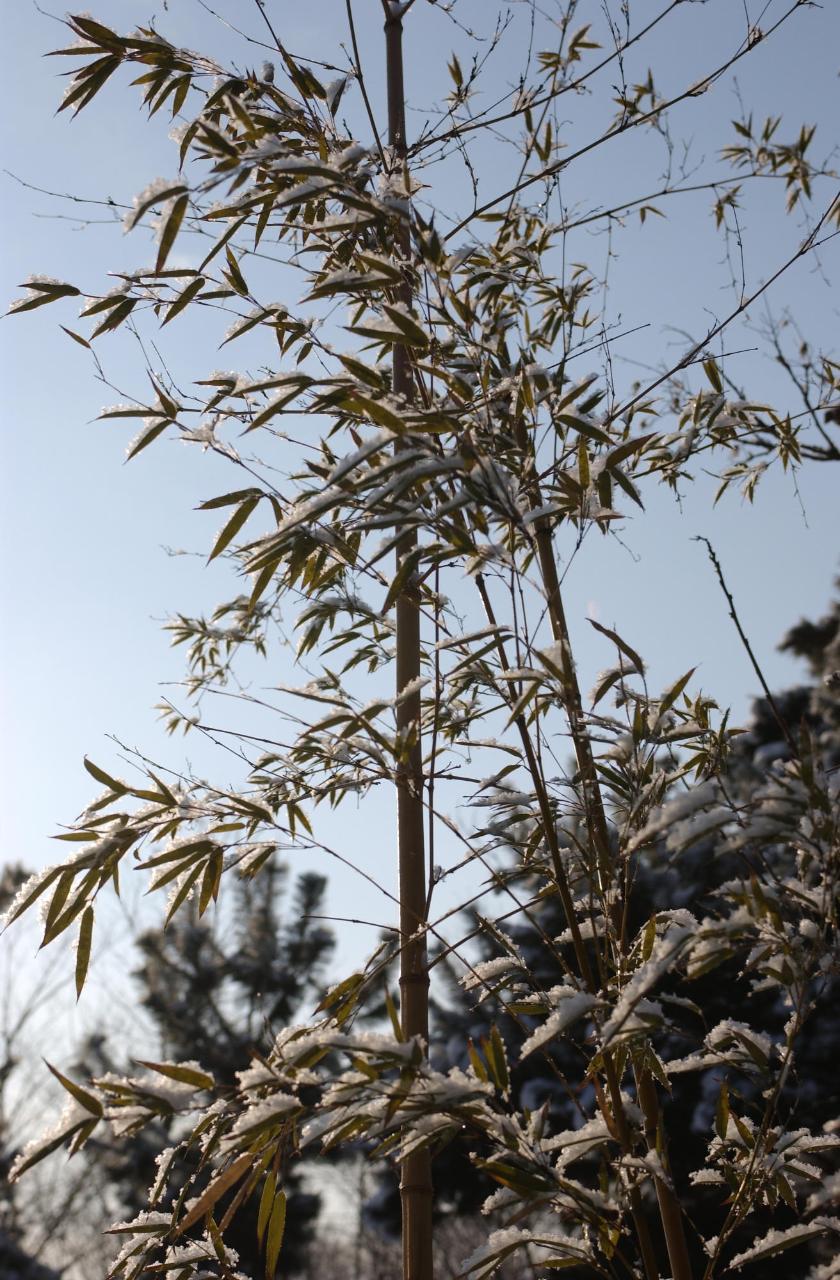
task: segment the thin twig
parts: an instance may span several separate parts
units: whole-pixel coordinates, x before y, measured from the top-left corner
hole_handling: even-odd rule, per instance
[[[348,21],[353,51],[353,61],[357,79],[369,121],[372,130],[383,169],[387,169],[387,165],[384,151],[365,83],[355,27],[351,0],[345,0]]]
[[[762,688],[769,705],[777,721],[785,739],[793,755],[798,756],[798,749],[788,726],[769,687],[762,670],[739,618],[733,596],[725,580],[720,562],[709,539],[698,534],[694,539],[705,544],[719,583],[728,603],[730,615]]]

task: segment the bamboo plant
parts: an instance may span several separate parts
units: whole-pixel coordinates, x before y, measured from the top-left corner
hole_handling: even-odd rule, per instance
[[[628,3],[598,31],[576,23],[576,0],[547,15],[525,4],[472,47],[467,28],[483,19],[477,4],[381,0],[385,102],[363,60],[352,0],[322,6],[343,28],[332,63],[291,52],[263,0],[255,2],[275,63],[239,71],[172,44],[152,25],[123,34],[87,15],[69,17],[71,70],[61,110],[82,111],[127,67],[151,114],[172,113],[179,175],[150,184],[125,215],[129,230],[157,220],[155,261],[106,290],[33,275],[14,313],[77,297],[90,331],[70,335],[99,362],[103,334],[186,322],[198,310],[225,318],[223,340],[249,352],[239,372],[208,372],[191,389],[149,370],[150,392],[103,410],[103,419],[139,421],[129,458],[169,437],[203,444],[237,473],[233,488],[202,503],[225,521],[208,554],[228,562],[237,590],[209,619],[179,615],[168,624],[189,655],[184,707],[166,703],[167,727],[209,733],[205,700],[252,651],[270,657],[286,634],[285,606],[297,601],[296,657],[310,678],[290,688],[270,730],[240,729],[244,777],[217,783],[140,761],[128,780],[86,760],[101,793],[61,838],[72,852],[25,885],[8,916],[45,903],[44,943],[77,930],[76,983],[85,984],[98,902],[130,864],[168,895],[165,916],[212,909],[230,876],[257,876],[279,848],[323,846],[317,823],[323,809],[396,793],[399,891],[397,939],[335,985],[306,1024],[277,1028],[230,1091],[198,1062],[149,1063],[138,1075],[77,1083],[56,1069],[69,1101],[59,1123],[20,1156],[17,1175],[58,1147],[76,1151],[105,1123],[129,1135],[161,1115],[178,1115],[182,1142],[200,1151],[200,1180],[172,1199],[164,1154],[146,1212],[122,1225],[113,1277],[240,1275],[225,1232],[241,1203],[256,1196],[268,1278],[279,1264],[285,1218],[284,1172],[296,1153],[362,1143],[401,1165],[405,1280],[433,1276],[432,1160],[453,1136],[473,1135],[481,1167],[495,1180],[486,1243],[462,1264],[476,1280],[517,1263],[581,1275],[712,1280],[734,1266],[760,1277],[762,1259],[809,1238],[837,1239],[838,1224],[812,1190],[840,1137],[788,1127],[784,1090],[802,1029],[836,958],[837,789],[805,727],[784,724],[791,759],[748,804],[735,804],[726,787],[729,721],[679,665],[663,692],[652,692],[632,637],[593,622],[614,657],[588,699],[580,686],[563,571],[589,534],[608,536],[656,483],[681,491],[701,465],[751,497],[766,468],[837,460],[836,434],[822,416],[837,395],[838,365],[829,351],[809,364],[817,395],[800,416],[747,397],[713,343],[840,227],[840,204],[830,162],[812,159],[812,130],[780,143],[777,123],[743,121],[708,177],[669,171],[650,195],[619,191],[609,209],[566,196],[592,152],[667,130],[674,108],[703,102],[732,71],[803,17],[800,0],[668,95],[628,71],[649,41],[685,17],[681,0],[639,17]],[[728,313],[645,381],[622,385],[610,364],[615,335],[598,312],[601,283],[565,252],[582,226],[619,230],[632,216],[649,228],[687,192],[700,192],[728,237],[744,189],[771,176],[808,227],[757,285],[737,291]],[[522,1053],[542,1053],[561,1036],[576,1046],[580,1074],[563,1082],[580,1113],[579,1127],[554,1133],[547,1109],[519,1112],[511,1102],[507,1048],[497,1031],[467,1048],[469,1068],[438,1071],[429,1057],[428,950],[457,959],[475,999],[499,1000],[529,1033]],[[718,1096],[705,1165],[694,1177],[720,1208],[718,1236],[699,1240],[670,1172],[666,1098],[672,1075],[714,1071]],[[661,909],[639,926],[632,913],[635,870],[662,842],[675,860],[714,831],[739,867],[702,906]],[[749,999],[726,1024],[679,1032],[693,1044],[671,1052],[684,1005],[668,988],[726,963],[778,998],[778,1026],[752,1025]],[[505,904],[483,923],[499,954],[479,963],[455,913],[434,911],[439,880],[480,865]],[[405,108],[422,70],[401,49],[427,30],[474,52],[449,56],[449,95],[411,136]],[[549,944],[563,979],[545,991],[505,929],[505,920],[534,921],[547,898],[560,905],[565,927]],[[523,16],[535,42],[517,85],[485,92],[496,52]],[[400,999],[388,992],[388,1029],[360,1030],[356,1015],[399,957]],[[591,93],[610,112],[567,146],[559,122]],[[755,1206],[778,1206],[783,1226],[744,1247]],[[295,289],[270,302],[261,283],[267,261],[281,262]],[[463,162],[469,192],[459,212],[448,211],[445,189]],[[173,265],[175,246],[190,246],[197,266]]]

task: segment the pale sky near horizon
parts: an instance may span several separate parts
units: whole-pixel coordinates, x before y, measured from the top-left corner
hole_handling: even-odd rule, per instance
[[[2,858],[37,867],[58,857],[49,835],[83,808],[95,787],[80,765],[84,754],[119,772],[112,734],[162,760],[191,755],[204,770],[201,746],[164,738],[153,711],[161,680],[176,681],[183,671],[181,650],[172,650],[159,624],[169,613],[197,611],[232,593],[224,564],[203,570],[201,556],[220,521],[193,511],[199,501],[234,485],[213,457],[175,443],[152,448],[130,465],[121,465],[132,425],[92,422],[102,405],[129,398],[141,384],[130,348],[106,336],[101,345],[122,396],[96,382],[88,357],[57,326],[81,327],[73,300],[1,323],[4,435],[2,482],[2,664],[4,732],[2,763]],[[840,466],[805,466],[795,480],[774,469],[750,508],[734,492],[713,509],[709,482],[678,502],[661,489],[621,530],[621,541],[590,535],[568,578],[568,610],[574,622],[584,689],[611,655],[589,640],[586,615],[615,626],[649,657],[652,686],[661,687],[698,663],[698,680],[743,722],[758,687],[696,534],[713,540],[771,687],[795,682],[802,670],[775,649],[784,632],[802,616],[818,616],[829,603],[838,566]],[[146,250],[143,240],[126,238],[108,209],[55,199],[20,184],[122,203],[175,164],[163,114],[148,128],[125,81],[110,88],[75,121],[53,114],[61,95],[60,62],[39,55],[65,41],[59,26],[27,0],[17,0],[4,17],[9,58],[2,129],[2,183],[4,235],[0,279],[3,310],[29,273],[45,273],[98,288],[108,268],[136,266]],[[675,328],[691,324],[696,335],[731,307],[719,250],[701,250],[710,202],[680,197],[636,252],[635,232],[610,271],[623,329],[649,325],[617,348],[618,376],[627,381],[637,360],[653,365],[685,348]],[[840,5],[798,13],[784,36],[742,64],[739,89],[758,119],[783,112],[788,135],[803,122],[818,121],[816,153],[837,151]],[[711,0],[679,9],[673,32],[656,37],[649,55],[665,80],[688,81],[716,45],[731,47],[747,13],[767,24],[782,5]],[[206,48],[240,66],[253,65],[259,55],[221,29],[194,0],[151,5],[133,0],[101,0],[94,14],[124,30],[151,17],[173,41]],[[777,316],[789,307],[815,339],[838,350],[840,310],[826,280],[837,279],[840,239],[824,248],[819,268],[799,263],[769,296]],[[424,102],[439,89],[442,40],[459,35],[421,0],[412,13],[408,92],[417,122]],[[752,202],[745,215],[746,272],[753,288],[794,251],[803,233],[796,217],[784,221]],[[301,53],[328,56],[323,13],[344,14],[337,0],[275,8],[289,44]],[[383,808],[362,823],[349,806],[332,832],[359,861],[390,839],[391,814]],[[727,370],[759,397],[799,410],[777,370],[748,352],[728,359]],[[733,137],[702,132],[739,112],[731,83],[694,131],[690,102],[679,122],[700,153]],[[394,914],[342,872],[331,885],[330,909],[337,914]],[[619,198],[637,196],[629,163],[619,153],[585,172],[594,192],[620,185]],[[375,60],[379,0],[356,0],[362,44]],[[358,962],[372,938],[341,934],[340,965]],[[215,6],[257,32],[251,6],[220,2]],[[757,346],[758,338],[742,326],[725,349]],[[201,367],[236,364],[237,357],[209,349]],[[184,336],[168,329],[176,359],[185,358]],[[371,71],[371,91],[381,111],[380,78]],[[462,0],[456,12],[478,14],[477,0]],[[603,257],[605,244],[592,238],[592,255]]]

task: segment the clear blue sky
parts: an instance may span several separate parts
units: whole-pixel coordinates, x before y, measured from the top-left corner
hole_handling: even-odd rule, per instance
[[[109,732],[165,761],[187,753],[200,770],[208,760],[199,742],[165,740],[152,711],[162,681],[179,679],[182,659],[159,628],[167,613],[207,608],[230,591],[225,566],[203,569],[200,555],[170,556],[164,547],[203,552],[219,521],[193,511],[197,502],[231,484],[211,456],[173,442],[122,466],[128,431],[117,422],[92,422],[101,406],[140,391],[135,350],[122,338],[103,338],[103,355],[124,397],[97,383],[86,354],[57,327],[77,324],[73,305],[2,321],[1,332],[4,437],[2,483],[3,857],[36,866],[57,857],[48,835],[82,808],[92,794],[81,756],[116,765]],[[649,658],[654,688],[697,663],[703,685],[743,719],[757,683],[737,640],[707,562],[691,535],[706,534],[716,546],[768,679],[776,687],[797,678],[797,669],[774,649],[785,630],[802,615],[816,616],[827,604],[838,565],[840,467],[804,468],[795,482],[778,471],[765,481],[752,508],[734,494],[713,510],[710,483],[701,484],[679,504],[666,492],[653,493],[646,515],[627,521],[620,542],[591,535],[569,575],[567,587],[585,689],[611,655],[587,636],[586,613],[617,627]],[[176,166],[163,115],[147,126],[134,90],[116,84],[76,120],[55,113],[65,61],[40,56],[65,41],[60,27],[27,0],[19,0],[5,13],[6,62],[1,164],[23,181],[58,192],[123,201]],[[611,311],[624,328],[650,326],[616,348],[617,377],[628,379],[632,359],[654,364],[684,349],[676,327],[700,334],[731,307],[721,241],[709,231],[709,196],[668,205],[669,220],[628,236],[611,266]],[[0,298],[11,301],[24,277],[36,271],[99,288],[106,270],[137,265],[146,253],[143,239],[126,237],[107,209],[50,199],[1,174],[4,225]],[[804,121],[819,123],[815,150],[828,153],[837,141],[840,6],[829,0],[822,9],[804,10],[738,72],[739,90],[757,118],[782,113],[787,135]],[[781,4],[712,0],[682,7],[644,51],[666,93],[738,44],[746,18],[769,25]],[[101,0],[95,15],[124,29],[151,17],[169,38],[251,66],[260,57],[190,0],[149,7],[134,0]],[[799,264],[769,296],[777,315],[790,308],[816,343],[838,346],[838,240],[814,263]],[[440,12],[420,0],[410,17],[408,90],[414,123],[444,85],[447,43],[462,38]],[[654,140],[598,153],[563,194],[572,204],[643,195],[641,163],[655,176]],[[753,288],[794,250],[802,233],[797,220],[778,216],[779,193],[766,189],[744,209],[745,268]],[[691,140],[696,161],[733,138],[725,122],[739,112],[732,80],[704,100],[691,100],[675,114],[675,133]],[[290,48],[326,58],[345,6],[337,0],[291,5],[269,2]],[[799,410],[773,364],[747,353],[725,367],[756,396]],[[372,93],[381,113],[381,79],[374,70],[379,37],[379,0],[355,0]],[[334,881],[331,909],[387,918],[392,914],[345,874]],[[164,334],[167,354],[206,370],[237,359],[199,349],[173,328]],[[569,138],[583,135],[604,112],[606,103],[582,98],[570,104]],[[260,32],[256,6],[219,0],[215,7],[253,33]],[[385,808],[365,824],[365,839],[390,844],[391,817]],[[333,831],[352,858],[367,851],[346,815]],[[460,0],[454,14],[486,22],[492,0]],[[601,267],[607,241],[588,232],[579,245]],[[756,335],[742,326],[726,337],[726,350],[757,345]],[[498,53],[496,75],[505,86],[518,62]],[[345,959],[367,944],[347,934],[341,943]],[[456,202],[459,177],[441,200]]]

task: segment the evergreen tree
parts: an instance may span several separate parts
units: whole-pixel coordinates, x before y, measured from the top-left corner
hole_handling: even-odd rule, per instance
[[[228,924],[214,925],[192,913],[178,917],[165,932],[147,931],[137,939],[142,961],[135,974],[142,1005],[150,1016],[164,1061],[196,1063],[231,1092],[262,1044],[316,1001],[333,944],[332,932],[311,919],[322,911],[325,879],[310,872],[297,877],[284,911],[280,907],[288,879],[288,869],[272,862],[257,879],[238,881]],[[169,1164],[179,1119],[173,1114],[138,1132],[127,1142],[97,1135],[88,1146],[90,1175],[108,1191],[125,1218],[140,1212],[164,1161],[167,1165],[173,1199],[195,1175],[200,1161],[190,1149]],[[289,1203],[289,1225],[284,1247],[284,1265],[289,1275],[301,1273],[305,1240],[311,1238],[321,1199],[304,1187],[304,1170],[297,1164],[284,1173]],[[229,1236],[247,1276],[259,1276],[261,1268],[256,1229],[257,1205],[250,1202],[234,1219]],[[78,1069],[101,1077],[132,1069],[123,1059],[123,1049],[109,1040],[106,1025],[102,1034],[89,1038]],[[206,1178],[191,1183],[190,1195],[200,1194]]]

